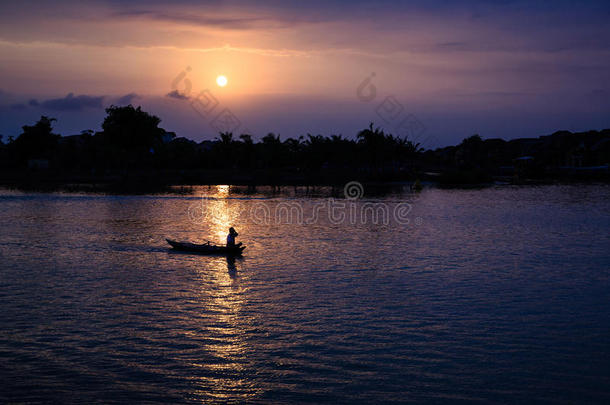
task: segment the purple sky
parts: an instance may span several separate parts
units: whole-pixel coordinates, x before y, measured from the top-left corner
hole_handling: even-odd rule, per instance
[[[391,132],[416,138],[427,147],[453,144],[476,132],[482,136],[510,138],[541,135],[564,129],[575,131],[610,128],[610,3],[599,1],[420,1],[404,2],[382,1],[164,1],[121,1],[26,1],[0,4],[0,134],[18,136],[21,125],[34,123],[42,114],[57,118],[56,131],[68,136],[86,129],[99,130],[108,105],[133,103],[161,117],[164,128],[195,140],[213,139],[219,127],[261,136],[269,132],[281,133],[282,138],[312,133],[353,135],[371,121]],[[218,74],[229,78],[226,88],[215,85]],[[203,101],[214,107],[210,112],[202,110]]]

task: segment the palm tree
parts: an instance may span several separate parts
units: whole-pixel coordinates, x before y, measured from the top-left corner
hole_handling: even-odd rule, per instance
[[[223,145],[228,146],[233,142],[233,136],[232,132],[220,132],[220,140]]]

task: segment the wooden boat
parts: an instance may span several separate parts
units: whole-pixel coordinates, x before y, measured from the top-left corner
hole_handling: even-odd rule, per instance
[[[202,254],[211,254],[224,255],[237,256],[241,255],[243,251],[246,247],[242,245],[230,248],[225,246],[216,245],[207,243],[208,244],[196,244],[188,242],[180,242],[169,239],[165,240],[176,250],[183,251],[194,252]]]

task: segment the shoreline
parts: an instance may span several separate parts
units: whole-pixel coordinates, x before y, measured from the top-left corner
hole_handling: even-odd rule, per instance
[[[151,171],[146,173],[134,172],[104,176],[78,175],[69,175],[57,173],[22,172],[17,176],[0,175],[0,189],[39,192],[68,192],[99,193],[123,195],[130,194],[186,194],[194,187],[225,185],[242,188],[252,193],[258,188],[268,188],[279,191],[285,188],[304,188],[308,190],[323,187],[340,190],[348,183],[355,181],[360,183],[368,189],[379,190],[410,187],[415,192],[414,185],[420,182],[423,188],[462,189],[482,189],[491,187],[514,186],[577,185],[609,185],[610,181],[606,176],[584,177],[567,176],[547,178],[514,178],[503,176],[490,176],[486,181],[472,182],[459,180],[471,180],[468,176],[451,178],[449,182],[442,178],[446,173],[435,174],[423,173],[416,175],[389,176],[385,179],[378,176],[370,176],[354,173],[352,177],[344,173],[317,173],[306,178],[302,176],[242,176],[213,173],[172,173]]]

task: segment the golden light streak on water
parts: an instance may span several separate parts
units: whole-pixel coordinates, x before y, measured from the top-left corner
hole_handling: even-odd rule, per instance
[[[214,314],[213,323],[206,322],[202,327],[201,338],[214,338],[205,348],[217,361],[213,362],[191,362],[190,365],[212,371],[212,376],[194,377],[198,382],[201,389],[193,392],[194,396],[201,397],[212,396],[216,399],[223,400],[239,398],[243,400],[256,396],[260,391],[248,379],[241,377],[245,372],[248,359],[248,353],[252,351],[244,338],[247,334],[248,317],[241,313],[242,309],[245,304],[245,295],[246,289],[241,286],[237,274],[239,265],[234,258],[216,257],[209,261],[206,270],[199,273],[201,284],[215,286],[207,291],[206,300],[202,303],[205,307],[205,312]]]

